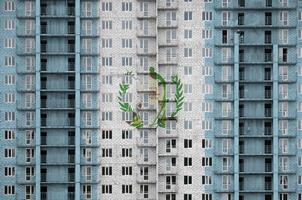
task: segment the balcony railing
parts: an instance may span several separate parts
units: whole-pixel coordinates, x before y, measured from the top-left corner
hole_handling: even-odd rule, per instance
[[[47,192],[41,192],[41,200],[47,200]]]
[[[68,145],[74,145],[75,143],[75,137],[73,137],[69,136],[68,141]]]
[[[75,156],[73,155],[68,155],[68,163],[74,163],[75,161]]]
[[[41,173],[41,182],[47,182],[47,174],[45,173]]]
[[[73,173],[69,173],[68,176],[68,182],[74,182],[75,180],[75,174]]]
[[[41,163],[46,163],[47,161],[47,156],[43,155],[41,157]]]
[[[265,182],[265,190],[271,190],[272,188],[272,183],[270,182]]]
[[[272,152],[272,146],[270,145],[265,145],[265,154],[271,154]]]
[[[68,192],[68,200],[74,200],[75,198],[75,193],[73,192]]]
[[[265,172],[272,172],[272,164],[265,164]]]

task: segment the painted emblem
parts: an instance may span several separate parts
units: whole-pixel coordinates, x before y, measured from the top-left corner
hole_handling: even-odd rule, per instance
[[[146,127],[156,128],[157,127],[166,128],[166,120],[170,118],[171,119],[175,119],[178,113],[182,110],[183,106],[184,99],[183,92],[183,85],[181,82],[180,78],[176,75],[171,76],[171,81],[176,87],[174,98],[172,100],[167,98],[167,82],[159,73],[158,74],[152,66],[149,70],[149,75],[153,80],[158,82],[158,84],[162,86],[163,90],[162,91],[162,95],[155,95],[155,100],[158,101],[158,111],[156,115],[151,124]],[[142,102],[137,103],[134,109],[129,103],[124,101],[123,98],[129,90],[129,84],[124,84],[119,84],[119,90],[118,101],[120,110],[124,112],[132,113],[132,120],[128,122],[130,126],[132,126],[136,128],[140,128],[145,127],[142,118],[140,114],[142,106]],[[167,116],[166,106],[169,101],[175,102],[175,108],[170,114],[170,116]],[[125,75],[131,76],[132,79],[135,75],[131,72],[128,72]]]

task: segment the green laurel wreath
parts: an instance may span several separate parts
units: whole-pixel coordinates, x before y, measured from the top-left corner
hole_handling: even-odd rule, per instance
[[[184,98],[183,93],[183,85],[180,80],[178,76],[177,75],[173,75],[175,76],[172,76],[172,81],[176,86],[175,100],[176,102],[176,109],[171,115],[171,117],[176,117],[179,111],[182,110]]]
[[[123,97],[127,92],[129,88],[129,85],[127,84],[120,84],[119,87],[119,95],[118,97],[120,109],[125,112],[132,112],[133,114],[133,119],[130,123],[130,125],[136,128],[140,128],[143,127],[143,122],[138,114],[135,112],[134,111],[131,106],[128,102],[123,102]]]
[[[157,126],[160,127],[165,128],[166,126],[166,105],[168,101],[166,97],[167,86],[167,82],[165,80],[161,75],[157,73],[153,67],[150,67],[149,71],[150,77],[158,81],[163,87],[163,97],[162,97],[160,102],[159,103],[160,109],[155,118],[150,126],[151,127]],[[132,112],[133,114],[133,119],[129,124],[134,127],[137,128],[142,128],[143,126],[143,122],[138,113],[134,111],[130,104],[126,102],[123,101],[123,97],[127,92],[129,88],[129,84],[120,84],[119,87],[119,95],[118,97],[120,109],[124,112]],[[178,112],[182,110],[184,101],[183,90],[183,84],[182,84],[180,79],[177,75],[173,75],[172,78],[172,83],[176,85],[176,92],[174,96],[175,97],[176,107],[175,111],[173,111],[170,117],[174,118],[177,116]],[[127,72],[126,75],[133,75],[132,72]]]

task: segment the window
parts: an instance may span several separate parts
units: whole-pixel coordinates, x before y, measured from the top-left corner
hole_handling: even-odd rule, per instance
[[[184,176],[184,185],[191,184],[192,184],[192,176]]]
[[[102,76],[102,84],[105,85],[112,85],[112,76],[108,75],[104,76]]]
[[[106,12],[111,11],[112,11],[112,2],[102,2],[102,11]]]
[[[209,84],[202,84],[201,87],[201,94],[212,94],[213,92],[213,85]]]
[[[184,48],[184,57],[189,58],[193,57],[192,56],[192,48]]]
[[[122,20],[122,30],[132,30],[132,26],[133,28],[132,24],[132,20]]]
[[[102,66],[108,67],[112,66],[112,61],[113,63],[112,58],[113,57],[102,57]]]
[[[30,130],[26,130],[25,133],[26,131],[25,140],[25,144],[29,145],[32,144],[32,143],[34,139],[34,132]]]
[[[132,57],[122,57],[122,66],[124,67],[128,67],[132,66]]]
[[[82,149],[82,155],[86,162],[91,162],[92,160],[92,149],[90,148],[86,148]]]
[[[185,21],[189,21],[192,20],[192,11],[185,11],[184,14],[184,19]]]
[[[279,18],[281,25],[287,26],[288,24],[288,12],[286,11],[281,11],[279,14]]]
[[[280,29],[279,35],[279,39],[282,44],[287,44],[288,42],[288,30],[286,29],[282,29],[281,31]]]
[[[244,13],[238,13],[238,25],[244,25],[245,17]]]
[[[4,139],[7,140],[14,140],[15,138],[15,131],[11,130],[5,130],[4,133]]]
[[[5,93],[4,96],[4,102],[7,103],[15,103],[15,93]]]
[[[4,65],[9,67],[14,66],[15,66],[15,57],[13,56],[5,56],[5,61]]]
[[[232,125],[231,121],[227,120],[223,120],[222,123],[222,134],[225,135],[229,135],[231,133]]]
[[[31,181],[34,175],[34,167],[26,167],[25,170],[25,180],[27,181]]]
[[[212,200],[212,194],[208,194],[205,193],[201,194],[201,200]]]
[[[82,188],[82,193],[85,199],[91,199],[91,185],[83,185]]]
[[[107,175],[108,176],[112,175],[112,167],[104,167],[103,165],[102,170],[102,175],[105,176]]]
[[[202,157],[202,166],[207,167],[212,166],[212,157]]]
[[[266,12],[265,15],[265,25],[272,25],[272,13],[268,12]]]
[[[222,0],[222,7],[224,8],[228,7],[228,6],[230,2],[230,0]],[[203,199],[202,198],[202,200],[203,200]]]
[[[184,139],[184,148],[192,148],[192,139]]]
[[[84,120],[86,126],[91,126],[92,124],[92,113],[90,112],[83,112]]]
[[[184,111],[192,111],[192,102],[184,102]]]
[[[102,139],[112,139],[112,130],[102,130]]]
[[[122,130],[122,139],[132,139],[132,130]]]
[[[83,34],[88,35],[92,35],[92,21],[90,20],[83,20],[82,23],[82,28]]]
[[[132,48],[132,39],[122,39],[122,48]]]
[[[184,84],[184,94],[191,94],[192,92],[192,84]]]
[[[212,19],[212,12],[202,12],[202,21],[211,21]]]
[[[192,194],[184,194],[184,200],[192,200],[193,198],[192,199]]]
[[[84,75],[82,76],[83,88],[85,90],[91,90],[92,88],[92,76],[90,75]]]
[[[7,11],[15,11],[15,2],[12,0],[6,0],[4,4],[4,10]]]
[[[211,185],[212,183],[212,177],[210,176],[202,176],[202,185]]]
[[[14,158],[16,154],[15,149],[11,148],[5,148],[4,151],[4,157],[7,158]]]
[[[101,22],[102,26],[101,25],[102,29],[103,30],[111,30],[112,28],[112,21],[110,20],[105,20]]]
[[[26,112],[25,115],[25,125],[28,126],[32,126],[33,125],[34,117],[34,112]]]
[[[229,62],[231,58],[231,49],[229,48],[222,48],[222,62]]]
[[[106,111],[108,112],[102,112],[102,121],[112,121],[112,112]]]
[[[192,158],[190,157],[184,157],[184,166],[192,166]]]
[[[81,169],[83,169],[83,173],[86,181],[91,181],[92,179],[92,169],[89,165],[89,167],[87,166],[85,166]]]
[[[284,154],[288,153],[289,148],[288,139],[279,139],[279,145],[280,153]]]
[[[122,148],[122,157],[132,157],[132,148]]]
[[[213,30],[211,29],[202,29],[202,39],[212,39],[213,35]]]
[[[210,120],[201,120],[201,130],[206,130],[207,131],[212,130],[212,121]]]
[[[204,76],[212,76],[213,74],[213,67],[207,66],[202,66],[201,69],[201,75]]]
[[[112,185],[102,185],[102,193],[105,194],[111,194],[112,192]]]
[[[92,143],[92,134],[90,130],[85,130],[83,133],[82,137],[83,141],[84,144],[88,145]]]
[[[184,123],[184,129],[188,130],[191,129],[192,129],[192,121],[188,120],[185,120]]]
[[[272,7],[272,0],[266,0],[266,7]]]
[[[15,112],[9,111],[5,112],[4,113],[4,119],[6,122],[10,122],[15,121]]]
[[[223,13],[222,11],[222,20],[221,18],[222,21],[221,22],[222,26],[227,26],[228,25],[230,20],[231,20],[231,13],[229,12],[224,11]]]
[[[30,148],[26,148],[28,149],[25,149],[25,162],[29,163],[30,162],[33,160],[34,156],[34,149]]]
[[[102,96],[101,98],[103,103],[108,103],[112,102],[113,98],[113,94],[111,93],[102,93],[101,97]]]
[[[92,106],[92,94],[88,93],[84,93],[82,97],[83,99],[83,103],[85,108],[91,108]]]
[[[287,7],[288,5],[288,0],[280,0],[281,7]]]
[[[211,149],[212,147],[212,140],[210,139],[202,139],[202,148],[205,149]]]
[[[230,157],[223,157],[222,160],[222,171],[226,172],[227,171],[230,169],[231,159]]]
[[[184,69],[184,75],[192,75],[192,67],[190,66],[185,66]],[[301,69],[301,71],[302,71],[302,70]]]
[[[212,48],[202,48],[202,57],[205,58],[212,58]]]
[[[192,30],[190,29],[185,29],[184,32],[184,38],[187,39],[192,39]]]
[[[10,75],[5,75],[5,84],[8,85],[15,85],[15,80],[16,82],[15,75],[9,74]]]
[[[4,28],[6,30],[14,30],[15,28],[15,20],[11,19],[5,19]]]
[[[91,17],[92,15],[92,2],[83,2],[82,5],[82,13],[83,17]]]
[[[288,189],[288,176],[286,175],[282,175],[278,178],[280,178],[280,185],[282,188],[283,189]]]
[[[15,193],[15,186],[13,185],[5,185],[4,188],[4,194],[7,195],[14,195]]]
[[[280,157],[279,160],[279,164],[281,171],[284,171],[282,172],[287,171],[288,171],[289,167],[289,161],[288,157]]]
[[[123,166],[122,167],[122,175],[130,175],[131,177],[132,173],[132,167],[130,166],[131,167],[127,166],[129,167]]]
[[[132,11],[132,2],[122,2],[122,11],[126,11],[127,12]]]
[[[122,185],[122,194],[128,193],[132,193],[132,185]]]
[[[15,45],[15,39],[13,38],[5,38],[4,41],[4,48],[15,48],[16,43]]]
[[[4,175],[7,176],[11,176],[9,177],[15,176],[15,167],[4,167]]]

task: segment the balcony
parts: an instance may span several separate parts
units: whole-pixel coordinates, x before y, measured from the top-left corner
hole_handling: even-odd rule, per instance
[[[75,163],[75,155],[68,155],[68,163]]]
[[[47,173],[41,173],[41,182],[45,182],[43,183],[47,182]]]
[[[73,192],[68,192],[67,197],[68,195],[68,200],[74,200],[75,198],[75,193]]]
[[[75,16],[75,7],[66,7],[66,10],[62,12],[58,12],[57,10],[50,9],[50,7],[45,6],[41,5],[40,14],[41,12],[41,18],[71,18]]]
[[[172,1],[166,0],[168,1],[159,1],[158,4],[158,9],[161,10],[177,10],[179,6],[178,5],[178,0]]]
[[[69,173],[68,176],[68,182],[74,182],[75,180],[75,174],[73,173]]]
[[[270,145],[265,145],[265,146],[264,150],[265,154],[271,154],[272,152],[272,146]]]
[[[272,182],[265,182],[265,190],[272,190]]]
[[[175,182],[175,184],[159,183],[159,192],[167,193],[171,192],[175,193],[178,192],[178,184],[177,186]]]
[[[75,52],[75,46],[74,44],[70,44],[65,46],[56,46],[56,48],[49,48],[47,44],[41,44],[41,54],[50,55],[65,55],[74,54]]]
[[[48,199],[47,196],[47,192],[41,192],[41,200],[47,200]]]
[[[272,172],[272,164],[270,163],[265,163],[265,172]]]

